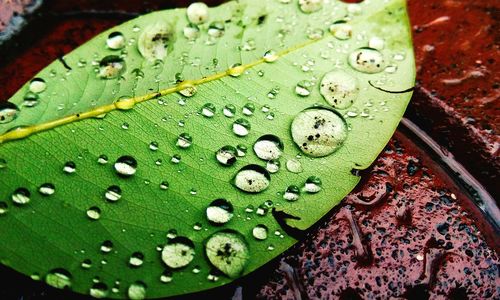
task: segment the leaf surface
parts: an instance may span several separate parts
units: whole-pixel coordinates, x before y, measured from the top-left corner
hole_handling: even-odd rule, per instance
[[[209,9],[208,21],[199,25],[199,35],[195,40],[184,37],[189,23],[185,9],[159,11],[138,18],[106,31],[64,57],[71,71],[57,60],[35,76],[44,80],[47,88],[40,92],[40,85],[27,83],[8,101],[20,108],[17,113],[5,105],[0,113],[4,117],[0,126],[0,259],[3,264],[55,286],[93,295],[117,298],[164,297],[200,291],[226,284],[235,278],[252,272],[294,244],[302,233],[340,202],[360,180],[351,170],[368,168],[394,132],[412,93],[392,93],[387,91],[403,91],[413,86],[415,70],[410,33],[405,4],[402,0],[368,0],[358,5],[326,0],[317,11],[306,13],[296,1],[241,0]],[[347,127],[332,154],[315,158],[310,147],[294,139],[291,129],[298,116],[316,109],[334,113]],[[343,102],[334,109],[321,93],[325,74],[338,71],[355,79],[357,91],[352,104]],[[277,166],[267,161],[273,153],[278,155],[279,171],[269,174],[268,188],[258,193],[244,192],[234,185],[239,170],[251,164],[270,169]],[[216,160],[216,152],[225,146],[248,150],[245,155],[231,158],[232,165],[224,166]],[[120,32],[126,40],[123,49],[111,50],[120,40],[108,41],[112,32]],[[115,163],[122,156],[132,156],[137,162],[137,168]],[[236,135],[244,128],[233,125],[239,118],[248,121],[250,127],[246,136]],[[311,145],[332,147],[332,142],[311,136]],[[207,209],[215,199],[226,199],[233,208],[217,204],[209,213]],[[339,86],[350,82],[335,75],[332,85],[339,91]],[[261,140],[264,153],[265,159],[259,158],[253,148]],[[321,180],[320,191],[314,190],[314,180],[306,181],[313,175]],[[122,69],[103,69],[117,62],[122,64]],[[132,169],[137,171],[131,176],[122,175]],[[189,89],[196,89],[194,95],[186,97]],[[370,51],[380,54],[381,62]]]

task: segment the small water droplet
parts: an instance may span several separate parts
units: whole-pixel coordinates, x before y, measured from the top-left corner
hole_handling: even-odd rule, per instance
[[[263,56],[263,60],[267,63],[271,63],[276,61],[279,57],[276,51],[272,50],[269,50],[265,52]]]
[[[223,22],[219,21],[215,21],[209,24],[208,31],[207,30],[208,35],[214,38],[219,38],[223,36],[225,31],[225,26]]]
[[[21,188],[18,188],[12,193],[11,198],[14,204],[19,205],[24,205],[30,202],[31,192],[30,194],[29,190],[23,187],[19,187]]]
[[[283,198],[288,201],[296,201],[299,199],[300,195],[300,191],[299,187],[295,185],[290,185],[285,191],[283,195]]]
[[[263,225],[264,224],[259,224],[253,228],[252,233],[253,237],[258,240],[263,240],[267,239],[268,235],[268,230],[267,226]]]
[[[0,201],[0,216],[3,215],[5,215],[8,211],[8,204],[4,201]]]
[[[311,13],[315,12],[319,10],[323,7],[323,0],[299,0],[299,7],[301,11],[308,14]]]
[[[269,135],[264,135],[258,138],[253,147],[255,153],[260,159],[267,160],[277,159],[283,154],[284,146],[280,138],[274,135],[267,134]]]
[[[104,165],[108,163],[108,157],[105,155],[100,155],[98,158],[97,162],[102,165]]]
[[[173,239],[177,237],[177,230],[175,229],[170,229],[167,233],[167,238],[169,239]]]
[[[255,109],[255,105],[252,103],[248,103],[244,105],[242,109],[242,113],[247,116],[252,116],[254,113]]]
[[[128,298],[132,300],[141,300],[146,298],[147,287],[146,284],[141,281],[136,281],[130,285],[127,291]]]
[[[235,231],[225,230],[214,233],[214,234],[209,237],[206,243],[205,248],[206,255],[212,265],[230,278],[235,278],[241,274],[250,257],[248,246],[243,235]]]
[[[201,2],[196,2],[189,5],[186,11],[187,17],[190,23],[196,24],[200,24],[205,22],[208,20],[209,14],[208,6],[205,4]]]
[[[289,172],[297,174],[302,172],[304,170],[300,161],[295,159],[288,159],[286,163],[286,167]]]
[[[169,183],[166,181],[162,181],[159,186],[161,190],[167,190],[169,187]]]
[[[236,147],[237,151],[236,154],[238,157],[242,157],[246,156],[246,154],[248,150],[248,149],[245,145],[241,144],[238,144]]]
[[[17,118],[19,111],[18,107],[14,104],[10,102],[1,102],[0,105],[0,124],[8,123],[12,121]]]
[[[99,282],[93,284],[89,291],[89,293],[92,297],[100,299],[102,298],[106,298],[108,294],[108,287],[105,283]]]
[[[343,143],[347,137],[347,126],[345,120],[336,111],[325,108],[314,107],[304,110],[297,115],[292,122],[291,127],[292,138],[302,152],[312,157],[321,157],[329,155],[336,151]]]
[[[197,222],[193,225],[193,229],[196,231],[200,231],[202,228],[202,224],[198,222]]]
[[[124,46],[125,48],[126,40],[124,36],[121,32],[113,32],[109,34],[107,40],[106,39],[106,44],[109,49],[116,50],[122,49]]]
[[[70,288],[72,284],[72,276],[70,272],[66,270],[61,268],[57,268],[50,271],[45,277],[45,282],[49,285],[56,288],[61,289],[63,289]]]
[[[359,72],[371,74],[378,73],[384,70],[386,66],[385,63],[384,57],[381,52],[375,49],[369,48],[361,48],[352,52],[349,56],[348,62],[351,67]]]
[[[215,115],[216,111],[216,108],[214,104],[210,103],[207,103],[203,105],[200,111],[200,112],[204,117],[211,118]]]
[[[308,31],[307,35],[309,39],[314,40],[318,40],[324,37],[324,31],[320,28],[314,28],[316,29],[308,30]]]
[[[29,91],[30,91],[37,94],[42,92],[45,91],[45,90],[47,86],[45,80],[44,80],[41,78],[35,78],[31,80],[29,86]]]
[[[152,151],[157,151],[159,149],[159,145],[158,142],[154,141],[152,141],[151,143],[150,141],[149,148]]]
[[[316,176],[310,176],[306,181],[304,187],[304,191],[306,191],[308,193],[316,193],[322,190],[322,182],[320,178]]]
[[[185,38],[191,41],[192,41],[198,38],[200,34],[200,31],[199,27],[195,24],[189,23],[191,24],[189,24],[183,28],[183,34]]]
[[[219,277],[213,272],[209,273],[207,276],[207,280],[211,281],[212,282],[217,282],[219,279]]]
[[[268,92],[267,97],[270,99],[275,99],[279,93],[280,92],[280,88],[279,87],[275,87],[273,88]]]
[[[122,191],[120,187],[116,185],[111,185],[113,186],[109,186],[105,192],[104,196],[107,201],[114,202],[118,201],[121,197],[122,195]]]
[[[340,70],[335,70],[325,74],[321,81],[320,86],[320,93],[329,104],[336,108],[341,109],[345,109],[351,106],[357,98],[359,93],[359,86],[358,81],[355,77],[344,71]]]
[[[372,48],[378,50],[383,50],[385,45],[385,41],[381,38],[376,36],[371,38],[370,39],[368,44],[369,48]]]
[[[55,192],[55,186],[51,183],[45,183],[41,185],[40,186],[38,190],[41,195],[45,196],[49,196],[54,194]]]
[[[5,159],[1,158],[0,159],[0,169],[3,169],[7,167],[7,161]]]
[[[115,55],[110,55],[103,58],[99,63],[98,76],[103,79],[112,79],[116,78],[120,76],[124,73],[126,69],[126,65],[124,60],[120,57]]]
[[[271,179],[268,171],[264,168],[258,165],[251,164],[241,168],[235,176],[233,180],[234,185],[239,189],[246,192],[251,193],[258,193],[263,191],[268,188]]]
[[[228,145],[220,148],[216,153],[216,158],[218,162],[222,165],[227,166],[231,166],[236,162],[236,158],[237,150],[233,147]]]
[[[100,219],[101,215],[101,211],[99,207],[95,206],[94,206],[87,209],[86,214],[91,220],[96,220]]]
[[[127,156],[122,156],[117,159],[114,165],[114,170],[115,168],[116,173],[122,177],[129,177],[135,174],[137,170],[137,161],[134,157],[126,155]]]
[[[187,133],[181,133],[178,137],[176,145],[179,147],[184,149],[189,148],[192,144],[193,139],[192,136]]]
[[[193,242],[189,239],[184,237],[177,237],[170,240],[164,247],[162,251],[162,259],[165,264],[169,267],[175,269],[184,267],[188,265],[194,258],[195,253],[194,246]]]
[[[314,84],[310,81],[306,80],[302,80],[298,82],[295,88],[295,93],[300,96],[302,97],[306,97],[310,95],[313,85]]]
[[[351,38],[352,34],[352,26],[345,21],[344,20],[340,20],[335,22],[330,26],[329,30],[332,35],[339,40],[347,40]]]
[[[103,242],[100,247],[100,251],[103,253],[110,253],[113,249],[113,245],[112,241],[108,240],[107,240]]]
[[[216,225],[220,225],[224,224],[228,222],[232,219],[234,210],[231,203],[225,199],[216,199],[210,203],[206,210],[206,214],[207,218],[212,224]]]
[[[276,159],[272,159],[268,161],[266,165],[266,170],[273,174],[278,172],[280,168],[280,161]]]
[[[223,110],[224,117],[225,116],[229,118],[235,117],[234,116],[236,112],[236,108],[235,106],[231,104],[226,104]]]
[[[81,268],[86,269],[90,269],[92,267],[92,263],[90,259],[84,259],[81,263],[81,265],[80,263]]]
[[[243,137],[248,135],[251,128],[250,122],[248,120],[241,118],[235,121],[232,126],[233,133],[237,135],[238,136]]]
[[[141,252],[135,252],[130,256],[129,261],[129,265],[132,267],[141,267],[144,262],[144,254]]]
[[[163,283],[168,283],[172,282],[173,278],[173,273],[171,271],[167,270],[166,270],[161,274],[160,279],[160,281]]]
[[[174,164],[179,164],[181,161],[181,156],[178,154],[176,154],[172,156],[171,161]]]
[[[269,209],[266,205],[262,204],[260,205],[259,205],[256,211],[256,214],[260,216],[264,216],[268,214]]]

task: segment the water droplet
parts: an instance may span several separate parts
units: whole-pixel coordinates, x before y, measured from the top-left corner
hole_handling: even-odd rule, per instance
[[[351,53],[349,56],[348,62],[352,68],[360,72],[369,74],[378,73],[385,69],[385,62],[382,53],[375,49],[369,48],[360,48]]]
[[[107,240],[103,242],[100,247],[100,251],[103,253],[110,253],[113,249],[113,245],[112,241],[108,240]]]
[[[310,30],[308,31],[308,35],[307,35],[309,39],[314,40],[318,40],[324,37],[324,31],[320,28],[316,28],[312,30]]]
[[[385,43],[385,42],[382,38],[378,37],[371,37],[368,44],[369,48],[374,48],[372,49],[380,50],[384,49]]]
[[[235,148],[231,146],[222,146],[216,153],[216,158],[219,163],[225,166],[229,166],[233,165],[236,161],[236,156],[237,152],[236,148]]]
[[[237,151],[236,154],[238,157],[242,157],[246,156],[246,154],[248,150],[248,149],[245,145],[241,144],[238,144],[236,147]]]
[[[405,57],[405,53],[397,53],[393,55],[393,59],[397,61],[402,61],[404,60],[406,56]]]
[[[253,147],[255,154],[261,159],[266,160],[277,159],[283,154],[284,146],[280,138],[274,135],[263,135],[256,141]]]
[[[205,22],[208,20],[209,14],[208,6],[205,4],[201,2],[196,2],[189,5],[186,12],[187,13],[187,17],[190,22],[191,23],[196,24],[200,24]]]
[[[181,156],[178,154],[176,154],[172,156],[171,161],[171,162],[175,164],[179,164],[181,161]]]
[[[104,79],[112,79],[116,78],[120,76],[125,72],[126,66],[125,61],[121,57],[114,55],[110,55],[105,57],[100,61],[99,65],[98,76]]]
[[[273,246],[272,244],[268,246],[267,249],[269,251],[273,251],[275,249],[274,244]]]
[[[275,87],[273,88],[268,92],[267,97],[270,99],[275,99],[279,93],[280,92],[280,88],[279,87]]]
[[[322,182],[320,178],[316,176],[310,176],[306,181],[304,187],[304,191],[306,191],[308,193],[316,193],[322,190]]]
[[[299,187],[295,185],[290,185],[285,191],[283,195],[283,198],[288,201],[296,201],[299,199],[300,195],[300,191]]]
[[[339,40],[347,40],[351,38],[352,34],[352,26],[345,21],[344,20],[340,20],[335,22],[330,26],[329,30],[332,35]]]
[[[180,94],[188,98],[194,96],[197,92],[196,86],[182,82],[180,86],[181,89],[177,92]]]
[[[41,195],[45,196],[49,196],[54,194],[55,192],[55,186],[51,183],[45,183],[41,185],[40,186],[38,190]]]
[[[325,108],[316,108],[305,109],[297,115],[292,122],[291,128],[292,138],[302,152],[312,157],[321,157],[329,155],[336,151],[343,143],[347,137],[347,126],[345,120],[336,111]]]
[[[248,120],[241,118],[239,119],[238,119],[233,123],[232,128],[233,132],[238,136],[243,137],[248,135],[251,128],[250,122]]]
[[[169,187],[169,183],[166,181],[162,181],[159,186],[161,190],[167,190]]]
[[[267,226],[263,225],[264,224],[259,224],[253,228],[252,233],[253,237],[258,240],[263,240],[267,239],[268,235],[268,230]]]
[[[209,273],[207,276],[207,280],[214,282],[217,282],[219,279],[219,277],[213,272]]]
[[[129,261],[129,265],[132,267],[141,267],[144,262],[144,254],[141,252],[135,252],[130,256]]]
[[[230,104],[229,104],[224,107],[223,112],[224,116],[225,116],[229,118],[235,117],[234,116],[236,112],[236,107],[234,105]]]
[[[295,93],[300,96],[305,97],[310,95],[312,89],[313,83],[310,81],[306,80],[302,80],[298,82],[295,88]]]
[[[188,133],[181,133],[178,137],[176,145],[181,148],[186,149],[184,148],[189,148],[192,144],[193,139],[192,138]]]
[[[12,193],[11,198],[14,204],[20,205],[24,205],[30,202],[30,198],[31,194],[28,189],[24,188],[25,187],[21,187],[17,189]]]
[[[66,174],[71,174],[76,172],[76,165],[73,161],[70,161],[66,162],[63,168],[63,172],[68,173]]]
[[[141,300],[146,298],[146,294],[147,288],[146,284],[140,281],[136,281],[129,286],[127,293],[129,299],[134,300]]]
[[[166,270],[161,274],[160,279],[160,281],[163,283],[170,283],[173,279],[173,273],[171,271],[167,270]]]
[[[0,159],[0,169],[3,169],[7,167],[7,161],[5,159],[1,158]]]
[[[45,282],[49,285],[56,288],[61,289],[63,289],[70,288],[72,284],[71,279],[72,281],[72,277],[71,273],[66,270],[61,268],[57,268],[50,271],[45,277]]]
[[[137,43],[139,51],[143,57],[150,61],[162,60],[166,57],[167,53],[168,45],[171,41],[173,37],[173,32],[172,28],[167,24],[162,22],[158,22],[154,24],[148,25],[140,35]]]
[[[92,263],[90,259],[84,259],[81,263],[81,265],[80,263],[81,268],[86,269],[90,269],[92,267]]]
[[[39,104],[39,99],[40,99],[39,95],[32,92],[27,92],[24,97],[23,100],[23,106],[28,107],[34,107]]]
[[[177,237],[170,240],[164,247],[162,251],[162,259],[165,264],[169,267],[175,269],[184,267],[188,265],[194,258],[195,253],[194,248],[194,244],[190,239],[183,237]]]
[[[189,23],[183,30],[183,34],[186,39],[191,40],[191,41],[196,39],[199,37],[200,33],[199,27],[195,24]]]
[[[276,159],[272,159],[268,161],[266,165],[266,169],[268,172],[273,174],[278,172],[280,168],[280,161]]]
[[[0,201],[0,216],[6,214],[8,211],[8,204],[4,201]]]
[[[0,105],[0,124],[8,123],[14,120],[18,115],[19,111],[18,107],[14,104],[10,102],[1,102]]]
[[[209,24],[208,31],[207,30],[208,35],[214,38],[218,38],[223,36],[225,31],[225,26],[223,22],[219,21],[215,21]]]
[[[125,47],[125,36],[120,32],[114,31],[116,32],[112,32],[108,35],[108,39],[106,41],[106,45],[107,45],[109,49],[114,50],[123,49],[121,48]]]
[[[31,80],[29,86],[29,91],[31,91],[33,93],[37,94],[42,92],[45,91],[45,90],[47,86],[45,80],[44,80],[41,78],[35,78]]]
[[[248,103],[244,105],[242,109],[242,113],[247,116],[252,116],[254,113],[255,109],[255,105],[252,103]]]
[[[224,224],[228,222],[232,219],[234,210],[232,204],[228,201],[224,199],[216,199],[210,203],[206,210],[206,215],[208,220],[215,225],[220,225]]]
[[[115,202],[119,200],[120,199],[122,195],[122,191],[120,187],[116,185],[113,185],[108,187],[105,193],[105,199],[111,202]]]
[[[137,163],[136,159],[131,156],[120,156],[116,161],[114,165],[114,170],[115,168],[116,173],[122,177],[129,177],[135,174],[137,170]]]
[[[108,287],[105,283],[99,282],[94,284],[92,284],[94,285],[90,288],[89,293],[92,297],[97,298],[106,298],[108,294]]]
[[[260,216],[265,216],[267,214],[269,209],[266,205],[262,204],[260,205],[259,206],[256,211],[256,214]]]
[[[94,206],[87,209],[86,214],[88,217],[89,218],[93,220],[97,220],[100,219],[101,215],[101,211],[99,207],[95,206]]]
[[[264,168],[258,165],[251,164],[241,168],[235,176],[233,180],[235,186],[239,189],[246,192],[253,193],[258,193],[263,191],[268,188],[271,179],[268,171]]]
[[[266,63],[271,63],[276,61],[279,57],[276,51],[272,50],[269,50],[264,53],[263,58]]]
[[[243,235],[235,231],[226,230],[217,232],[210,236],[207,241],[205,251],[206,251],[206,255],[213,266],[226,275],[231,278],[235,278],[241,274],[250,257],[248,246]]]
[[[105,155],[100,155],[98,158],[97,162],[102,165],[104,165],[108,163],[108,157]]]
[[[246,51],[252,51],[256,49],[256,44],[254,39],[249,39],[245,41],[241,47],[241,50]]]
[[[340,70],[337,70],[326,73],[322,79],[320,85],[320,93],[329,104],[336,108],[341,109],[345,109],[351,106],[357,98],[359,93],[359,86],[358,81],[355,77],[344,71]]]
[[[312,13],[317,11],[321,9],[323,5],[323,0],[299,0],[299,6],[301,11],[305,13]]]
[[[158,142],[154,141],[152,141],[149,145],[149,149],[152,151],[156,151],[159,149],[159,145]]]
[[[203,105],[200,112],[204,117],[210,118],[214,116],[216,112],[216,108],[214,104],[210,103],[207,103]]]

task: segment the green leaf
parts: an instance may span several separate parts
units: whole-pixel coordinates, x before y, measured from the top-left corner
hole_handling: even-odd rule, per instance
[[[296,1],[240,0],[209,9],[208,17],[202,4],[189,9],[189,18],[199,25],[190,25],[184,9],[154,12],[108,30],[64,57],[69,69],[56,60],[22,88],[0,109],[0,259],[3,264],[57,287],[101,297],[123,298],[162,297],[194,292],[220,286],[255,270],[294,244],[302,233],[335,206],[360,180],[350,171],[368,167],[389,140],[403,114],[412,93],[402,92],[413,86],[415,70],[409,25],[404,0],[371,0],[356,5],[336,1]]]

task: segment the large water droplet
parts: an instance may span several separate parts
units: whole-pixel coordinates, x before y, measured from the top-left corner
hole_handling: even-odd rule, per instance
[[[47,86],[45,80],[44,80],[41,78],[35,78],[31,80],[29,86],[29,91],[30,91],[37,94],[42,92],[45,91],[45,90]]]
[[[227,145],[228,146],[224,146],[217,151],[216,154],[216,158],[219,163],[225,166],[229,166],[233,165],[236,161],[236,157],[237,151],[234,147]]]
[[[95,206],[91,206],[93,207],[88,208],[86,212],[86,215],[92,220],[96,220],[100,219],[101,215],[101,211],[99,207]]]
[[[251,128],[250,122],[248,120],[241,118],[235,121],[232,126],[232,129],[235,135],[243,137],[248,135]]]
[[[31,194],[28,189],[24,188],[25,187],[21,187],[17,189],[12,193],[11,198],[14,204],[20,205],[24,205],[30,202],[30,198]]]
[[[57,268],[50,271],[45,277],[45,282],[49,285],[56,288],[61,289],[71,288],[72,282],[72,276],[70,272],[66,270],[61,268]]]
[[[139,51],[143,57],[150,61],[162,60],[166,57],[167,53],[168,45],[171,41],[173,36],[173,32],[171,27],[167,24],[162,22],[157,22],[159,23],[152,24],[146,27],[143,32],[139,36],[137,45]]]
[[[309,193],[316,193],[322,190],[322,182],[320,178],[316,176],[310,176],[306,181],[304,187],[304,191],[308,192]]]
[[[195,253],[194,248],[194,244],[190,239],[183,237],[177,237],[170,240],[164,247],[162,251],[162,259],[165,264],[169,267],[175,269],[184,267],[188,265],[194,258]]]
[[[331,34],[333,34],[333,36],[339,40],[346,40],[351,38],[352,34],[352,27],[351,25],[346,23],[346,21],[342,20],[340,20],[335,22],[331,25],[329,29]]]
[[[260,159],[267,160],[277,159],[283,154],[284,146],[280,138],[274,135],[263,135],[256,141],[253,148],[255,153]]]
[[[122,191],[120,187],[116,185],[111,185],[113,186],[108,187],[104,195],[106,200],[110,201],[111,202],[115,202],[119,200],[120,199],[122,195]]]
[[[206,215],[208,220],[215,225],[220,225],[224,224],[228,222],[232,219],[234,210],[232,204],[228,201],[224,199],[216,199],[210,203],[206,210]]]
[[[348,62],[352,68],[360,72],[369,74],[378,73],[385,69],[385,61],[383,56],[381,52],[375,49],[369,48],[361,48],[352,52],[349,56]]]
[[[285,191],[283,195],[283,198],[288,201],[296,201],[299,199],[300,195],[300,191],[299,187],[295,185],[290,185]]]
[[[357,98],[359,93],[359,85],[357,79],[353,76],[346,72],[341,70],[337,70],[326,73],[322,79],[320,85],[320,93],[329,104],[336,108],[341,109],[345,109],[351,106]]]
[[[8,123],[14,120],[18,115],[19,111],[18,107],[14,104],[10,102],[0,102],[0,124]]]
[[[126,40],[124,36],[121,32],[113,32],[109,34],[107,40],[106,39],[106,44],[109,49],[116,50],[121,49],[125,46],[126,42]]]
[[[55,192],[55,186],[51,183],[43,183],[45,184],[41,184],[38,190],[41,195],[45,196],[49,196],[54,194]]]
[[[200,2],[196,2],[189,5],[186,11],[187,17],[190,22],[194,24],[200,24],[205,22],[208,20],[209,14],[208,6],[204,3]]]
[[[112,79],[116,78],[120,76],[124,73],[126,69],[126,65],[124,60],[118,56],[114,55],[110,55],[105,57],[100,61],[99,66],[98,77],[105,79]]]
[[[336,111],[325,108],[309,108],[299,113],[292,122],[291,128],[292,138],[303,153],[313,157],[321,157],[329,155],[336,151],[343,143],[347,137],[347,126],[345,120]]]
[[[100,299],[102,298],[106,298],[108,294],[108,287],[105,283],[99,282],[97,282],[90,288],[89,293],[92,297]]]
[[[129,261],[129,265],[132,267],[141,267],[144,262],[144,254],[141,252],[135,252],[130,256]]]
[[[248,246],[243,235],[235,231],[226,230],[215,233],[209,237],[206,243],[206,254],[210,262],[219,270],[230,278],[235,278],[241,274],[250,257]]]
[[[259,240],[263,240],[267,239],[268,235],[268,230],[267,226],[263,225],[264,224],[259,224],[252,229],[252,234],[255,239]]]
[[[136,159],[131,156],[120,156],[116,161],[114,165],[114,168],[117,174],[123,177],[129,177],[135,174],[137,170],[137,163]]]
[[[178,137],[176,145],[179,147],[184,149],[189,148],[192,144],[193,139],[192,136],[187,133],[181,133]]]
[[[271,179],[268,171],[264,168],[258,165],[251,164],[241,168],[235,176],[233,180],[233,184],[239,189],[246,192],[253,193],[258,193],[263,191],[268,188]]]
[[[305,13],[312,13],[317,11],[321,9],[323,5],[323,1],[325,0],[299,0],[299,6],[301,11]]]
[[[141,300],[146,298],[147,287],[145,283],[141,281],[136,281],[129,286],[127,293],[128,298],[132,300]]]

